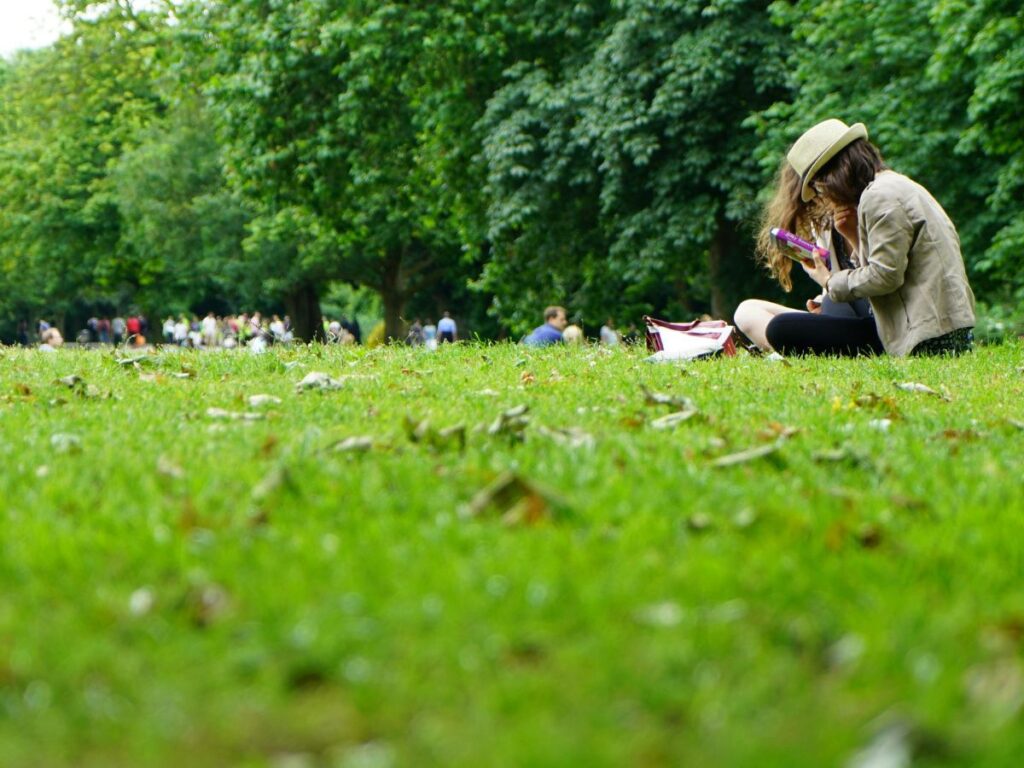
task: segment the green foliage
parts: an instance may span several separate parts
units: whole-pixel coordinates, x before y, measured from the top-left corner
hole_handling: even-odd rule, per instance
[[[117,257],[121,221],[106,178],[123,149],[132,145],[136,133],[155,117],[161,104],[155,93],[151,43],[120,37],[116,21],[105,20],[77,28],[74,35],[62,39],[51,49],[25,54],[16,60],[3,86],[4,94],[0,109],[3,130],[0,139],[0,174],[5,192],[1,223],[4,294],[24,301],[23,307],[8,306],[8,311],[33,305],[63,314],[83,290],[115,297],[122,286]]]
[[[999,225],[990,246],[978,249],[977,269],[995,285],[1016,291],[1017,302],[1024,300],[1024,277],[1021,269],[1024,250],[1024,127],[1020,106],[1024,93],[1024,8],[1018,3],[993,0],[967,3],[946,0],[935,4],[931,17],[942,38],[934,56],[931,73],[940,82],[962,79],[969,89],[966,116],[969,121],[956,147],[958,153],[975,159],[980,155],[995,161],[994,168],[986,174],[984,189],[989,195],[986,202]]]
[[[497,313],[522,330],[534,323],[538,308],[547,303],[567,303],[594,320],[603,319],[610,306],[630,316],[668,305],[687,312],[710,303],[718,313],[727,314],[746,280],[750,242],[741,225],[753,212],[756,193],[763,181],[750,159],[758,138],[740,124],[744,117],[784,95],[784,35],[770,24],[762,2],[619,2],[587,32],[584,42],[558,65],[525,62],[508,71],[509,82],[491,101],[486,119],[490,232],[495,256],[485,267],[483,284],[501,295]],[[551,272],[553,278],[538,285],[534,275]]]
[[[643,313],[728,315],[738,299],[769,293],[750,258],[758,201],[788,145],[810,124],[828,115],[864,121],[894,167],[927,185],[956,221],[977,295],[990,305],[1011,305],[1023,296],[1024,130],[1018,108],[1024,86],[1023,11],[1008,0],[879,0],[868,7],[854,0],[544,0],[362,1],[192,0],[62,0],[59,5],[74,31],[50,48],[0,63],[0,315],[13,319],[44,311],[58,319],[85,306],[179,308],[210,301],[284,304],[306,330],[319,327],[319,295],[337,282],[378,293],[390,337],[400,336],[403,318],[452,310],[488,336],[532,328],[546,303],[567,304],[576,320],[596,324],[612,313],[625,326]]]
[[[795,97],[764,112],[767,138],[760,151],[767,166],[775,166],[787,147],[802,131],[823,117],[838,116],[851,122],[863,121],[892,166],[922,182],[947,209],[960,231],[965,258],[982,294],[996,290],[999,280],[986,279],[993,257],[990,246],[996,233],[1006,224],[1007,213],[992,206],[992,197],[1005,173],[1005,158],[971,137],[989,130],[977,122],[972,70],[977,66],[963,56],[964,44],[954,42],[953,29],[970,22],[953,9],[960,3],[936,3],[929,0],[884,0],[872,4],[870,12],[856,0],[773,2],[772,10],[777,23],[792,29]],[[966,27],[959,34],[970,35]]]
[[[130,3],[66,2],[61,10],[73,23],[73,31],[49,49],[21,55],[5,69],[0,100],[0,176],[5,190],[0,223],[4,236],[0,244],[0,310],[9,317],[45,313],[60,321],[69,311],[125,311],[133,305],[161,310],[183,308],[213,292],[234,295],[230,264],[236,261],[246,215],[226,189],[219,168],[219,150],[201,105],[170,79],[176,60],[174,26],[168,23],[168,8],[151,3],[139,11]]]
[[[241,246],[245,236],[246,213],[240,201],[226,188],[221,169],[219,146],[209,125],[209,117],[198,104],[178,104],[170,114],[137,136],[139,144],[121,154],[109,175],[121,222],[120,244],[116,261],[111,265],[123,279],[136,282],[135,300],[145,306],[183,310],[210,295],[218,294],[230,304],[261,294],[257,289],[245,290],[251,270],[243,258]]]
[[[286,282],[340,280],[373,288],[382,294],[390,335],[397,335],[401,311],[409,297],[431,286],[442,274],[460,270],[462,225],[458,222],[468,188],[447,184],[448,175],[467,179],[466,161],[473,155],[471,126],[487,90],[475,99],[468,93],[490,74],[472,58],[487,54],[487,38],[476,36],[478,23],[467,5],[441,6],[434,3],[386,3],[370,6],[346,2],[282,5],[253,1],[215,7],[211,13],[193,15],[194,23],[210,28],[220,48],[209,90],[222,118],[231,173],[257,211],[250,250],[265,253],[267,243],[293,250],[283,261]]]

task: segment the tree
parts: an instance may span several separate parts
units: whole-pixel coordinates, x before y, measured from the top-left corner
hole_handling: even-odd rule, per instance
[[[792,29],[793,99],[775,104],[757,118],[766,138],[759,151],[766,163],[774,165],[801,132],[820,119],[833,116],[867,123],[873,140],[894,167],[923,183],[948,211],[960,231],[965,257],[974,279],[978,278],[981,260],[1000,222],[988,204],[1002,161],[961,137],[973,134],[971,113],[968,107],[972,88],[970,75],[959,65],[943,69],[934,62],[948,32],[936,24],[936,8],[950,4],[921,0],[878,0],[867,13],[864,4],[855,0],[802,0],[772,4],[775,21]]]
[[[222,170],[220,148],[202,104],[195,100],[177,101],[163,117],[138,134],[137,144],[121,153],[109,172],[109,191],[121,220],[116,259],[116,270],[133,278],[135,301],[140,305],[184,311],[216,294],[223,305],[232,306],[257,300],[261,286],[250,274],[243,253],[248,213],[239,198],[228,188]]]
[[[590,7],[608,4],[581,2],[569,8],[552,0],[537,3],[473,0],[366,3],[352,0],[329,0],[316,4],[286,4],[247,0],[235,3],[197,2],[191,6],[190,22],[221,50],[209,90],[221,116],[232,175],[258,213],[252,227],[286,250],[282,237],[294,237],[288,280],[308,287],[333,279],[374,288],[382,297],[388,336],[400,338],[403,311],[408,302],[447,284],[456,292],[490,254],[485,231],[480,132],[476,126],[506,67],[521,56],[553,56],[593,13]]]
[[[401,336],[401,313],[408,296],[430,282],[450,261],[458,262],[459,247],[448,209],[440,205],[429,157],[422,150],[423,119],[417,103],[421,54],[430,21],[440,11],[428,4],[328,2],[317,4],[284,4],[247,0],[229,5],[201,3],[192,9],[192,23],[217,40],[221,51],[209,90],[221,118],[231,175],[256,212],[248,247],[254,268],[275,276],[276,285],[296,306],[307,304],[318,322],[318,286],[329,279],[370,286],[382,294],[388,335]]]
[[[1002,0],[984,0],[969,3],[956,0],[935,3],[931,15],[939,43],[932,58],[929,74],[942,87],[957,82],[969,92],[965,114],[967,122],[954,148],[957,155],[973,162],[981,155],[997,162],[963,169],[977,189],[987,195],[985,202],[997,223],[992,227],[997,231],[989,239],[975,238],[970,243],[975,271],[984,277],[993,297],[1013,301],[1007,294],[1013,291],[1017,303],[1024,299],[1024,204],[1024,120],[1020,108],[1024,95],[1024,8],[1019,3]]]
[[[48,49],[19,55],[5,75],[0,102],[0,179],[6,191],[0,219],[4,234],[0,249],[3,289],[9,311],[21,313],[46,310],[56,313],[58,320],[78,301],[119,300],[131,294],[135,276],[122,270],[119,257],[120,219],[107,174],[122,152],[132,146],[138,131],[160,115],[164,103],[157,91],[156,37],[150,32],[163,22],[154,14],[136,14],[129,3],[118,4],[119,13],[78,18],[74,14],[89,3],[65,3],[64,11],[76,19],[73,31]]]
[[[708,306],[718,316],[729,316],[751,275],[750,236],[744,229],[764,178],[751,157],[758,139],[743,119],[784,95],[783,34],[770,24],[765,3],[631,0],[617,4],[589,30],[588,39],[556,66],[523,62],[509,71],[509,83],[492,99],[485,122],[485,153],[489,164],[490,230],[495,256],[485,269],[483,283],[501,296],[496,311],[521,330],[533,322],[537,307],[556,299],[567,300],[585,316],[603,320],[611,307],[637,314],[655,309],[691,313]],[[541,289],[535,278],[538,273],[552,273]]]

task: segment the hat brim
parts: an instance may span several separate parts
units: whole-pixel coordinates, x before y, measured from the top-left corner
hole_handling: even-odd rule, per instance
[[[859,139],[868,139],[868,133],[864,123],[857,123],[851,126],[816,158],[801,178],[801,197],[804,203],[815,198],[815,193],[811,186],[811,182],[814,176],[824,165],[849,144]]]

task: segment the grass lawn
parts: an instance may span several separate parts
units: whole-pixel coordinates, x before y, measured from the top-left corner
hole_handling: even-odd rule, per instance
[[[643,350],[555,349],[460,345],[439,350],[306,348],[250,354],[165,352],[132,363],[98,352],[0,350],[0,766],[678,766],[1019,766],[1024,749],[1024,345],[1018,342],[957,359],[769,360],[742,355],[679,366],[645,364]],[[338,387],[297,392],[296,384],[317,371]],[[279,398],[251,406],[252,394]]]

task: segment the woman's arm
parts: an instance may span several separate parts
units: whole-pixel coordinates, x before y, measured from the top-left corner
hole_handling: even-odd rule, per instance
[[[912,223],[899,201],[890,201],[884,209],[876,212],[869,209],[865,212],[863,226],[865,237],[862,243],[867,249],[867,266],[836,273],[827,283],[828,295],[835,301],[847,302],[857,298],[886,295],[895,292],[903,283],[914,233]]]

